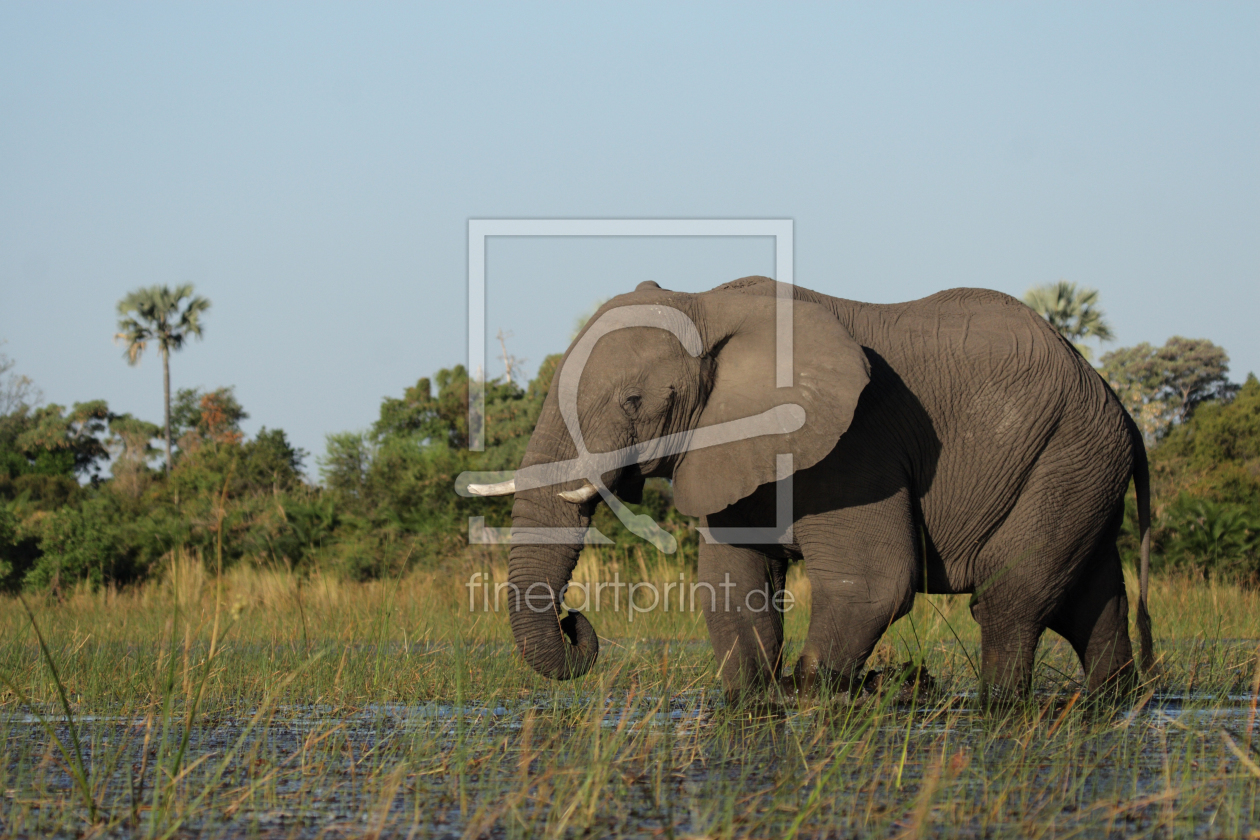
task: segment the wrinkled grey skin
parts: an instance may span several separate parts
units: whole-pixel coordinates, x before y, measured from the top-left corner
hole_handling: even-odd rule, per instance
[[[808,418],[801,430],[698,450],[604,474],[605,484],[625,500],[635,502],[646,476],[673,478],[676,507],[712,528],[773,525],[775,506],[775,452],[793,453],[793,538],[789,546],[700,544],[699,579],[716,585],[730,579],[730,610],[699,597],[727,691],[745,697],[769,686],[782,675],[782,614],[735,609],[752,589],[782,590],[789,561],[803,559],[812,590],[812,617],[804,650],[793,672],[794,685],[851,687],[886,627],[910,610],[916,593],[976,593],[970,609],[981,627],[983,695],[1027,693],[1036,645],[1046,627],[1066,637],[1078,654],[1090,689],[1131,684],[1136,673],[1127,628],[1127,601],[1116,544],[1129,477],[1136,477],[1145,549],[1149,518],[1145,451],[1135,426],[1102,379],[1044,320],[1014,298],[992,291],[958,288],[900,305],[863,304],[794,288],[794,387],[774,388],[774,281],[752,276],[698,295],[669,292],[648,283],[607,303],[592,323],[608,308],[647,303],[679,308],[697,324],[705,352],[694,359],[669,332],[648,328],[621,329],[600,339],[582,374],[577,397],[581,428],[590,452],[609,451],[666,434],[744,417],[789,401],[804,406]],[[517,606],[510,619],[518,649],[537,672],[562,680],[586,673],[598,653],[597,638],[585,615]],[[598,499],[574,504],[556,496],[583,483],[517,492],[512,527],[586,528]],[[560,594],[575,566],[580,546],[516,544],[510,554],[510,581],[522,592],[541,581]],[[521,466],[576,456],[557,403],[557,374]],[[1138,607],[1145,660],[1150,653],[1144,600]]]

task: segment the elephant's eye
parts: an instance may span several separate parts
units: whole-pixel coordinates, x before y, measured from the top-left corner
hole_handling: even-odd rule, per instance
[[[628,394],[622,397],[621,403],[623,410],[632,415],[638,412],[642,398],[640,394]]]

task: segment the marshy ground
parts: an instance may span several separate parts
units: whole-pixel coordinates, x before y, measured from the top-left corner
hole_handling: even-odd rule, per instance
[[[978,633],[963,596],[926,596],[887,635],[871,664],[896,672],[899,662],[922,662],[938,684],[931,696],[893,691],[788,709],[734,709],[724,703],[700,613],[603,611],[589,616],[601,636],[601,659],[590,676],[566,684],[539,679],[513,654],[506,615],[468,609],[467,576],[417,574],[363,585],[240,568],[217,578],[183,561],[160,582],[128,592],[85,592],[29,602],[49,653],[42,654],[31,621],[17,599],[0,600],[0,744],[0,834],[7,836],[390,837],[889,837],[1260,837],[1260,739],[1256,732],[1260,595],[1234,586],[1167,578],[1154,580],[1151,599],[1161,673],[1123,704],[1096,706],[1080,693],[1078,665],[1067,644],[1048,632],[1039,650],[1035,697],[1026,707],[981,715],[974,700]],[[579,577],[675,580],[687,569],[590,555],[579,566]],[[798,606],[788,614],[788,638],[800,641],[808,621],[808,581],[793,574]],[[505,577],[501,559],[488,554],[478,568],[499,581]]]

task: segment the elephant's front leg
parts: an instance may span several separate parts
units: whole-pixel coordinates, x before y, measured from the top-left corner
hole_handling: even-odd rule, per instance
[[[806,641],[791,678],[796,690],[808,694],[820,680],[840,691],[853,689],[879,639],[894,621],[909,612],[914,600],[914,571],[919,555],[907,499],[895,497],[863,507],[834,512],[811,526],[797,526],[811,589],[811,617]]]
[[[908,612],[913,596],[913,592],[893,593],[887,582],[881,579],[871,580],[866,570],[831,561],[806,565],[811,587],[811,617],[807,638],[792,674],[792,684],[800,693],[813,693],[818,682],[825,682],[837,691],[849,691],[856,687],[866,662],[882,635],[896,619]]]
[[[755,550],[722,544],[709,544],[702,539],[699,549],[698,580],[693,589],[693,598],[701,603],[724,685],[729,695],[746,698],[755,695],[776,681],[780,672],[783,641],[782,593],[787,561],[772,559]]]

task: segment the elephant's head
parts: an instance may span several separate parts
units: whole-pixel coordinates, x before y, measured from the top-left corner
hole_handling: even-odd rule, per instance
[[[516,479],[532,474],[536,480],[468,488],[473,494],[515,493],[509,575],[511,621],[516,644],[530,665],[546,676],[565,680],[586,673],[598,654],[597,636],[585,617],[572,611],[561,621],[561,599],[577,561],[583,536],[601,496],[598,483],[628,502],[638,502],[645,477],[672,478],[675,505],[689,516],[712,514],[751,494],[759,485],[776,480],[777,453],[792,453],[794,470],[809,468],[829,453],[848,426],[870,371],[863,351],[831,313],[821,305],[795,299],[791,309],[792,385],[777,388],[775,297],[720,290],[701,294],[670,293],[649,282],[601,307],[569,348],[553,381]],[[541,486],[536,476],[551,471]],[[758,423],[731,423],[757,417]]]

